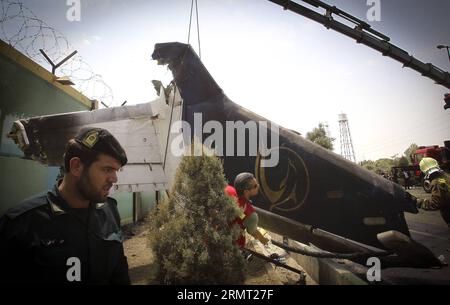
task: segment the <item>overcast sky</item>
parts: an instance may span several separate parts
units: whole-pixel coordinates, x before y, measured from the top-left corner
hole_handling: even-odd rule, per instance
[[[202,61],[228,97],[237,103],[283,126],[305,134],[321,122],[328,122],[331,134],[335,139],[335,152],[340,153],[338,114],[344,111],[348,116],[357,160],[382,158],[400,154],[412,143],[420,145],[443,145],[443,141],[450,138],[450,110],[443,110],[443,95],[449,90],[373,50],[315,22],[283,9],[279,6],[264,0],[198,0]],[[146,102],[156,98],[151,80],[160,79],[167,84],[172,78],[166,68],[157,65],[151,58],[155,43],[176,41],[187,42],[190,6],[191,0],[81,0],[81,21],[69,22],[66,17],[68,7],[65,0],[30,0],[22,2],[41,19],[64,34],[73,46],[113,90],[116,105],[126,100],[131,104]],[[450,45],[450,0],[415,1],[411,0],[381,0],[381,21],[369,22],[373,28],[390,37],[392,42],[424,62],[430,62],[444,70],[450,70],[450,64],[446,51],[435,48],[439,44]],[[366,14],[369,8],[365,0],[326,0],[328,4],[333,5],[367,22]],[[193,26],[191,42],[198,51],[196,30]]]

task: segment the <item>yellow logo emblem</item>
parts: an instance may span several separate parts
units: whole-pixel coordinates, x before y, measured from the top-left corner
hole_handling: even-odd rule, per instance
[[[97,143],[99,139],[98,135],[98,131],[91,131],[93,132],[89,132],[84,138],[82,142],[87,147],[92,149],[93,146]]]
[[[261,187],[261,193],[270,203],[270,211],[274,210],[286,212],[298,210],[306,201],[310,188],[310,181],[308,168],[302,158],[293,150],[287,147],[277,147],[271,149],[279,149],[280,161],[278,165],[274,167],[268,167],[266,168],[261,166],[261,161],[263,158],[259,153],[256,159],[255,170],[255,176]]]

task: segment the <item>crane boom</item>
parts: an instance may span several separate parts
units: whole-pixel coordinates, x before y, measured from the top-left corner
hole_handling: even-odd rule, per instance
[[[404,50],[390,43],[388,37],[372,29],[370,25],[363,21],[335,7],[318,0],[300,0],[317,8],[322,8],[326,10],[325,14],[323,15],[296,2],[289,0],[268,0],[281,6],[286,10],[289,10],[322,24],[328,29],[332,29],[338,32],[354,39],[359,43],[363,44],[382,53],[384,56],[388,56],[402,63],[404,67],[408,67],[435,81],[438,84],[450,89],[450,73],[442,70],[430,63],[425,63],[415,58]],[[337,21],[333,18],[333,14],[345,19],[355,24],[355,29],[341,22]]]

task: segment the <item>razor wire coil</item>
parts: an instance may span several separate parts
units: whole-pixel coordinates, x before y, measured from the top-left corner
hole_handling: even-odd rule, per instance
[[[19,0],[0,0],[0,39],[7,43],[20,52],[41,66],[45,67],[49,66],[49,64],[39,50],[42,49],[54,63],[58,63],[73,51],[74,48],[63,34],[39,18],[27,7]],[[75,84],[74,88],[90,99],[102,102],[108,106],[114,106],[114,96],[111,87],[103,80],[102,76],[94,72],[91,66],[78,53],[71,58],[56,70],[56,76],[68,76]]]

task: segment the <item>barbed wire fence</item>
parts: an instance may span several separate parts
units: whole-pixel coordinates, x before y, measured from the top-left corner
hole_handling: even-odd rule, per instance
[[[54,63],[58,63],[74,51],[74,48],[63,34],[49,25],[44,21],[39,18],[19,0],[0,0],[0,39],[1,39],[40,65],[46,67],[50,65],[39,50],[42,49]],[[58,76],[68,76],[75,84],[75,88],[90,99],[98,101],[108,106],[114,106],[114,98],[112,89],[106,84],[101,75],[95,73],[90,65],[83,60],[82,56],[77,53],[57,69],[55,73]]]

